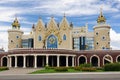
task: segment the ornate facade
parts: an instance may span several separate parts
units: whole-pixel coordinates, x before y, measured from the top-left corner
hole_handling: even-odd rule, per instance
[[[32,29],[29,35],[25,35],[23,31],[20,28],[20,24],[18,20],[17,21],[17,17],[12,24],[12,29],[8,30],[8,52],[2,52],[0,55],[0,60],[1,66],[16,67],[21,67],[25,68],[28,67],[32,67],[36,68],[39,67],[43,67],[46,65],[57,67],[62,66],[67,66],[65,67],[72,66],[77,66],[81,64],[88,63],[92,63],[93,66],[97,66],[98,67],[102,66],[107,63],[119,62],[120,60],[120,51],[116,51],[110,50],[110,27],[107,23],[106,25],[106,20],[102,12],[101,10],[99,17],[98,15],[97,23],[98,24],[93,27],[93,32],[89,32],[88,30],[88,26],[87,24],[84,26],[80,27],[76,27],[71,23],[69,23],[65,15],[60,23],[56,23],[56,22],[52,16],[50,20],[46,25],[41,18],[38,20],[37,24],[32,26]]]

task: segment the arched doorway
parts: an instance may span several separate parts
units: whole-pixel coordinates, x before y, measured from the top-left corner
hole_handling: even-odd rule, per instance
[[[7,61],[8,63],[7,57],[3,57],[2,60],[2,66],[6,66],[5,67],[7,66]]]
[[[57,48],[58,46],[58,42],[57,37],[52,34],[53,35],[50,35],[47,39],[47,48]]]
[[[120,62],[120,56],[119,54],[116,58],[116,62]]]
[[[105,55],[103,58],[103,65],[111,63],[113,63],[113,58],[109,55]]]
[[[87,63],[87,59],[86,56],[81,56],[77,59],[79,59],[79,65],[82,64],[83,64]]]
[[[99,57],[97,56],[92,56],[91,58],[91,62],[92,66],[97,67],[99,66]]]

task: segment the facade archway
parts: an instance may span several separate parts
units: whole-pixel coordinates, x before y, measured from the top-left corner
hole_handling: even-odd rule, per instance
[[[78,57],[78,65],[87,63],[87,57],[83,55],[82,55]]]
[[[8,63],[8,59],[5,55],[2,59],[1,57],[1,62],[2,66],[3,66],[7,67]]]
[[[105,55],[103,58],[103,65],[111,63],[113,63],[113,57],[112,59],[111,55]]]
[[[100,60],[99,56],[95,55],[94,55],[90,57],[90,63],[93,65],[91,66],[98,67],[100,66]]]
[[[120,62],[120,56],[119,54],[116,58],[116,62]]]
[[[47,48],[57,48],[58,46],[58,42],[57,37],[52,34],[49,36],[48,35],[47,42],[46,46],[47,44]]]

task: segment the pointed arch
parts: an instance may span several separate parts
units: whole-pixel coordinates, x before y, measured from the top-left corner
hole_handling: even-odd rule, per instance
[[[63,40],[66,40],[66,35],[64,33],[63,38]]]
[[[38,36],[38,41],[41,41],[42,39],[41,35]]]
[[[58,46],[58,40],[56,36],[52,34],[48,36],[47,41],[47,45],[46,43],[47,47],[48,48],[57,48]]]

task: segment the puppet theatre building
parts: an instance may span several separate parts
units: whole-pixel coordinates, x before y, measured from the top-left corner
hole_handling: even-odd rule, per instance
[[[15,68],[20,67],[24,68],[31,67],[35,68],[47,66],[46,65],[57,67],[64,66],[68,67],[69,66],[73,66],[71,67],[77,66],[81,64],[87,63],[91,63],[94,66],[98,67],[102,66],[107,63],[111,63],[120,61],[120,51],[118,50],[111,50],[110,47],[110,25],[106,24],[106,20],[101,10],[97,20],[97,25],[96,25],[92,28],[94,29],[93,32],[89,32],[88,29],[88,25],[87,25],[80,27],[73,27],[75,26],[71,23],[69,23],[66,17],[67,16],[64,16],[60,23],[56,23],[56,22],[52,16],[50,20],[47,24],[44,24],[42,20],[43,19],[39,19],[37,23],[37,24],[32,26],[32,29],[29,35],[25,35],[23,31],[20,28],[20,24],[18,20],[17,21],[17,17],[12,24],[12,28],[8,30],[8,52],[1,52],[0,57],[0,66],[15,67]]]

